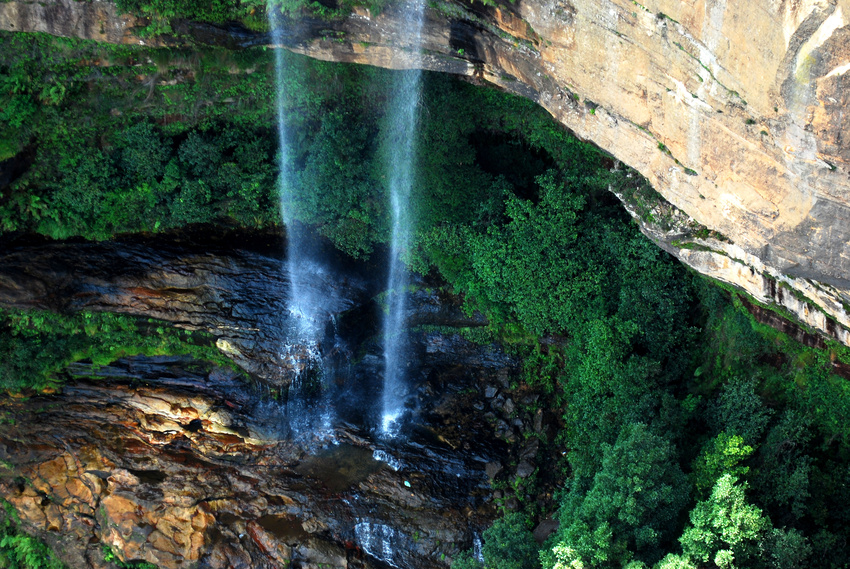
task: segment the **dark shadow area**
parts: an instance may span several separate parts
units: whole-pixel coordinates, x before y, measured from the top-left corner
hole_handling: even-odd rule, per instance
[[[517,196],[537,203],[539,197],[535,178],[550,169],[557,168],[557,164],[548,153],[541,149],[536,149],[513,137],[501,133],[497,134],[479,131],[471,135],[469,140],[476,152],[476,162],[484,172],[497,176],[502,176],[512,185]]]

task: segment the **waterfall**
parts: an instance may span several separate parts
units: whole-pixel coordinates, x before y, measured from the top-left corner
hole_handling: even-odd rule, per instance
[[[477,532],[473,532],[473,556],[478,562],[483,564],[485,561],[483,554],[483,543],[481,537]]]
[[[407,49],[399,52],[406,57],[412,57],[413,61],[404,66],[412,69],[400,73],[395,85],[389,114],[390,144],[388,155],[389,184],[392,221],[387,289],[387,313],[383,325],[384,345],[384,383],[383,387],[381,432],[384,436],[393,437],[399,432],[407,394],[404,354],[407,346],[405,328],[405,318],[408,278],[406,268],[401,257],[409,245],[413,223],[410,200],[414,176],[415,152],[415,140],[418,121],[418,105],[421,89],[420,53],[424,6],[421,0],[414,0],[405,7],[405,29],[410,32]]]
[[[285,121],[285,110],[287,101],[286,82],[287,65],[283,45],[283,21],[279,11],[271,1],[266,7],[274,48],[277,125],[279,148],[278,158],[279,174],[278,185],[281,217],[286,231],[286,259],[283,269],[287,274],[290,287],[286,318],[289,322],[287,343],[282,346],[282,359],[288,362],[292,375],[286,406],[286,413],[290,429],[294,433],[313,431],[318,427],[322,431],[329,431],[331,422],[327,405],[320,405],[321,411],[315,413],[311,410],[314,406],[309,400],[317,388],[322,389],[322,377],[324,373],[320,344],[328,315],[328,299],[322,283],[327,280],[327,267],[323,264],[315,238],[306,227],[296,220],[296,188],[294,174],[291,167],[289,135]]]
[[[310,286],[310,276],[324,271],[322,265],[310,255],[310,239],[304,228],[295,219],[295,195],[293,175],[288,154],[290,149],[285,121],[286,92],[285,88],[286,70],[283,48],[283,33],[279,11],[268,6],[268,17],[274,46],[277,124],[279,151],[278,157],[279,175],[278,183],[281,217],[287,233],[287,254],[286,269],[291,285],[289,311],[299,324],[302,332],[309,336],[318,337],[317,331],[320,300]]]
[[[396,541],[405,540],[405,536],[390,526],[366,521],[361,521],[354,526],[355,537],[362,550],[369,555],[393,567],[399,567],[399,555],[394,546]]]

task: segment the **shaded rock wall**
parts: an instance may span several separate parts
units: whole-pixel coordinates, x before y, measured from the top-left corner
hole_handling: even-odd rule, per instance
[[[0,495],[14,507],[25,531],[46,540],[71,568],[107,568],[101,548],[106,544],[123,560],[152,562],[166,569],[185,567],[232,568],[314,567],[422,569],[445,566],[497,517],[496,499],[516,508],[517,502],[491,488],[490,481],[514,482],[547,467],[560,452],[522,434],[532,432],[549,441],[559,413],[538,404],[539,395],[527,387],[513,387],[519,363],[499,347],[466,341],[459,331],[486,323],[480,315],[464,315],[458,300],[434,287],[420,287],[410,298],[408,318],[413,325],[408,346],[406,421],[399,438],[388,441],[375,436],[381,420],[381,349],[373,313],[379,310],[357,268],[374,274],[370,266],[356,265],[327,271],[338,283],[318,282],[333,299],[336,340],[324,358],[321,393],[275,401],[262,383],[249,388],[240,375],[183,357],[135,357],[100,366],[78,361],[64,370],[62,392],[26,397],[0,394]],[[0,305],[68,310],[92,309],[156,316],[186,328],[206,329],[235,348],[234,358],[263,382],[278,385],[293,378],[280,354],[300,340],[287,325],[284,303],[289,289],[279,259],[265,251],[264,241],[200,246],[193,240],[163,236],[108,243],[19,243],[0,253]],[[554,507],[551,487],[534,484],[525,496],[547,511]],[[333,367],[335,355],[345,364]]]
[[[14,247],[0,252],[0,303],[20,308],[36,308],[64,311],[88,310],[118,312],[164,320],[186,329],[207,331],[215,336],[218,348],[245,370],[270,384],[281,385],[288,383],[293,373],[307,365],[309,346],[300,346],[299,327],[287,306],[290,289],[287,271],[283,270],[282,247],[261,251],[240,247],[238,235],[232,239],[233,247],[183,245],[168,238],[106,243],[63,243]],[[303,284],[324,297],[328,316],[346,311],[368,298],[368,281],[354,273],[328,271]]]
[[[402,68],[418,63],[429,69],[468,75],[535,100],[563,124],[641,172],[668,201],[706,227],[720,232],[768,274],[780,278],[838,325],[846,326],[845,304],[850,300],[850,156],[848,98],[850,77],[850,0],[641,0],[524,0],[498,7],[440,1],[428,10],[423,58],[411,58],[399,4],[374,17],[363,9],[341,22],[298,21],[287,27],[286,48],[320,59]],[[37,30],[117,41],[134,41],[125,32],[108,34],[85,24],[66,25],[101,17],[105,30],[123,30],[139,22],[119,15],[105,3],[81,3],[64,0],[44,3],[10,2],[0,4],[0,29]],[[183,22],[181,31],[201,41],[247,44],[266,41],[266,37],[238,34]],[[749,290],[752,286],[726,270],[728,280]],[[712,273],[703,262],[690,262],[696,269]],[[846,342],[846,331],[833,335]]]

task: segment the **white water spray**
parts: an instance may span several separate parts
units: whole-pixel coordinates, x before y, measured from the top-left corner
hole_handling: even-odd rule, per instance
[[[373,459],[376,461],[385,463],[388,467],[397,472],[404,467],[403,462],[399,459],[385,451],[380,449],[375,449],[373,453]]]
[[[406,30],[410,32],[408,49],[412,54],[411,70],[401,73],[396,83],[389,116],[391,133],[388,168],[390,176],[390,199],[392,222],[387,301],[388,309],[383,328],[385,357],[381,433],[386,437],[394,437],[399,431],[407,397],[404,355],[406,351],[405,317],[408,281],[406,268],[401,258],[410,243],[412,227],[410,196],[414,177],[415,151],[415,140],[418,123],[418,107],[421,90],[420,54],[423,19],[423,0],[413,0],[405,9]]]
[[[403,535],[392,527],[387,525],[361,521],[355,525],[354,531],[356,540],[364,552],[373,557],[393,567],[399,567],[396,557],[395,541],[399,539],[404,539]]]
[[[278,183],[281,217],[287,233],[287,256],[286,269],[289,276],[291,287],[289,310],[298,321],[302,331],[314,337],[318,335],[317,329],[321,303],[314,286],[309,286],[317,277],[321,277],[325,271],[325,267],[310,255],[311,245],[303,227],[297,223],[295,217],[296,201],[295,188],[291,166],[288,132],[285,122],[286,92],[285,86],[286,66],[284,59],[282,22],[280,20],[280,13],[270,5],[268,9],[268,17],[274,45],[277,124],[279,147],[278,161],[279,171]]]
[[[473,534],[473,557],[478,561],[483,564],[485,560],[483,554],[483,543],[480,535],[476,531]]]
[[[286,79],[287,67],[283,45],[283,22],[279,11],[269,3],[267,11],[274,47],[277,125],[279,148],[278,160],[279,172],[278,186],[282,221],[286,229],[287,253],[284,269],[287,273],[290,286],[288,305],[290,328],[289,344],[282,347],[282,357],[294,374],[290,384],[286,413],[291,430],[295,433],[315,431],[317,427],[323,431],[330,430],[332,419],[326,400],[314,414],[306,399],[306,391],[315,390],[323,374],[322,354],[319,346],[328,314],[328,299],[322,283],[328,281],[327,267],[320,261],[314,239],[296,219],[297,196],[294,175],[291,167],[289,134],[285,120],[285,111],[287,104]]]

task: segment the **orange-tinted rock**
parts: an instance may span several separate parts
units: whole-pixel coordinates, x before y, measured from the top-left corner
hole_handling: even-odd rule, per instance
[[[284,566],[288,566],[291,560],[291,551],[290,547],[280,541],[273,535],[265,530],[255,521],[250,521],[247,525],[247,531],[251,538],[263,553],[272,559]]]
[[[393,546],[404,549],[411,569],[442,567],[441,556],[467,544],[471,518],[487,519],[496,513],[481,490],[485,477],[475,454],[452,464],[458,471],[447,480],[436,463],[414,474],[398,472],[373,459],[373,448],[340,444],[327,449],[328,456],[313,453],[287,439],[260,439],[249,434],[261,431],[250,414],[221,408],[212,413],[200,413],[219,405],[225,398],[247,400],[248,389],[233,376],[213,378],[212,374],[191,381],[164,379],[138,390],[127,382],[81,380],[64,386],[62,394],[21,400],[0,398],[0,411],[16,419],[0,428],[0,456],[16,476],[0,478],[0,494],[16,509],[25,530],[46,540],[72,569],[103,568],[103,545],[124,561],[147,561],[165,569],[186,569],[194,566],[218,568],[327,567],[373,567],[357,542],[356,527],[364,520],[378,527],[398,527],[399,541]],[[185,414],[190,401],[208,423],[202,431],[170,437],[169,442],[158,444],[149,428],[161,424],[176,412]],[[233,432],[245,433],[239,454],[226,451]],[[183,401],[180,406],[162,405],[156,401]],[[348,432],[352,439],[363,445],[369,442]],[[437,474],[435,480],[427,480],[429,470]],[[25,477],[34,481],[32,485],[19,483]],[[151,421],[153,410],[163,415]],[[309,463],[304,475],[298,469]]]

